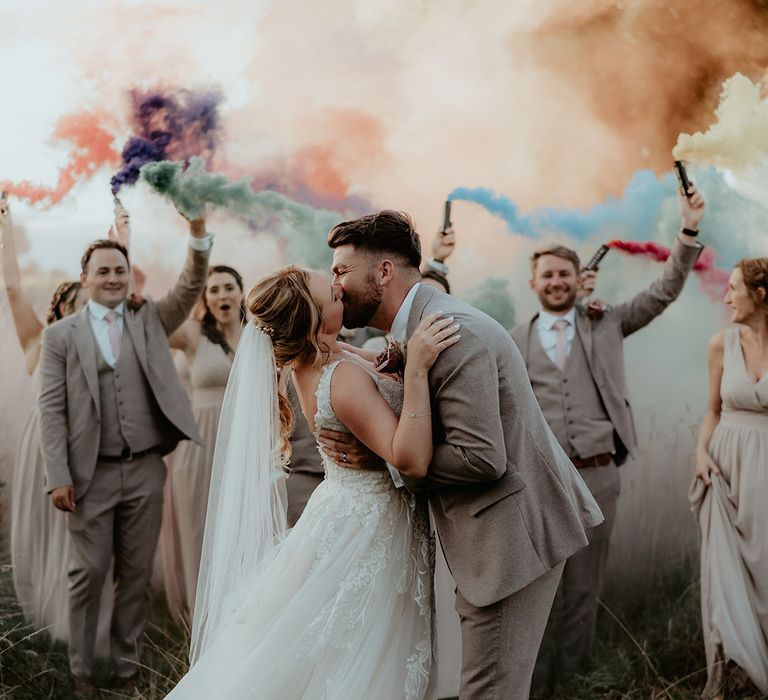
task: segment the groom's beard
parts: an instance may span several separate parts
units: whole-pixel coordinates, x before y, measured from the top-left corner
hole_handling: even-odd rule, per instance
[[[345,291],[343,298],[344,309],[343,318],[343,325],[347,328],[358,328],[367,326],[369,322],[380,306],[383,294],[381,290],[376,286],[374,279],[371,276],[367,281],[367,286],[362,291],[351,294]]]

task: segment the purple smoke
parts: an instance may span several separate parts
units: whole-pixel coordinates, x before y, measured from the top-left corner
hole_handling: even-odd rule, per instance
[[[123,185],[136,183],[140,168],[148,163],[164,160],[186,160],[196,155],[201,157],[210,165],[220,138],[220,121],[218,108],[222,98],[219,93],[177,89],[172,91],[162,92],[157,90],[145,92],[135,90],[131,92],[132,108],[132,126],[134,133],[123,148],[123,165],[111,182],[113,194],[117,194]]]

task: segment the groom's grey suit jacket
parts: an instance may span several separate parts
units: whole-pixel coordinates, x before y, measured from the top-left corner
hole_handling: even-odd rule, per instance
[[[423,284],[419,287],[408,320],[408,339],[424,316],[440,311],[461,323],[461,340],[440,354],[429,375],[433,417],[434,454],[427,479],[418,486],[428,488],[437,528],[449,567],[461,593],[471,604],[481,607],[497,602],[528,585],[587,544],[585,530],[602,522],[602,514],[590,493],[546,423],[533,392],[521,354],[506,330],[490,317],[471,306]]]
[[[81,311],[59,321],[45,329],[42,338],[40,412],[42,443],[46,472],[46,490],[72,484],[78,499],[87,491],[97,462],[100,439],[100,404],[97,347],[86,305]],[[150,390],[163,416],[163,442],[157,446],[163,454],[172,451],[181,438],[201,441],[188,398],[179,380],[169,347],[168,336],[185,321],[204,288],[210,251],[200,252],[190,248],[184,268],[174,288],[164,297],[156,302],[148,300],[137,311],[125,311],[122,343],[131,343]]]

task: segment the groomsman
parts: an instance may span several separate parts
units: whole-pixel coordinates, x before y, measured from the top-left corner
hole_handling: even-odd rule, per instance
[[[137,668],[148,611],[148,588],[161,520],[163,484],[167,473],[162,458],[182,439],[200,440],[186,393],[177,378],[167,338],[186,319],[204,288],[212,239],[202,220],[191,222],[188,257],[178,282],[166,296],[157,302],[129,297],[130,268],[127,251],[118,241],[100,240],[91,244],[83,254],[81,280],[91,299],[83,310],[46,328],[42,340],[40,411],[47,487],[55,507],[67,512],[70,541],[69,600],[70,635],[69,658],[75,689],[84,694],[93,695],[92,666],[101,591],[111,562],[114,558],[114,608],[111,626],[111,665],[117,684],[129,688]]]
[[[554,687],[555,663],[553,645],[559,647],[560,678],[566,679],[580,670],[591,649],[609,540],[615,518],[620,482],[617,467],[635,453],[636,433],[625,378],[623,339],[649,324],[677,298],[702,249],[696,238],[704,209],[704,199],[691,186],[688,199],[678,192],[682,228],[658,279],[650,287],[623,304],[606,308],[594,303],[585,309],[575,305],[581,284],[579,255],[559,244],[537,251],[531,258],[532,277],[529,284],[541,303],[539,312],[511,332],[523,357],[536,398],[555,436],[580,473],[605,516],[604,522],[588,531],[589,545],[567,559],[561,582],[562,606],[553,609],[537,660],[532,687],[532,697],[548,697]]]

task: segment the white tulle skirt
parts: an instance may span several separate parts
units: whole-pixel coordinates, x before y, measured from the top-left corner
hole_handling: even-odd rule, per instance
[[[232,615],[169,697],[173,699],[348,700],[424,699],[428,682],[432,655],[431,553],[426,508],[416,506],[413,496],[395,489],[388,474],[353,471],[329,465],[325,481],[314,491],[301,518],[268,562],[262,562],[232,598]]]

